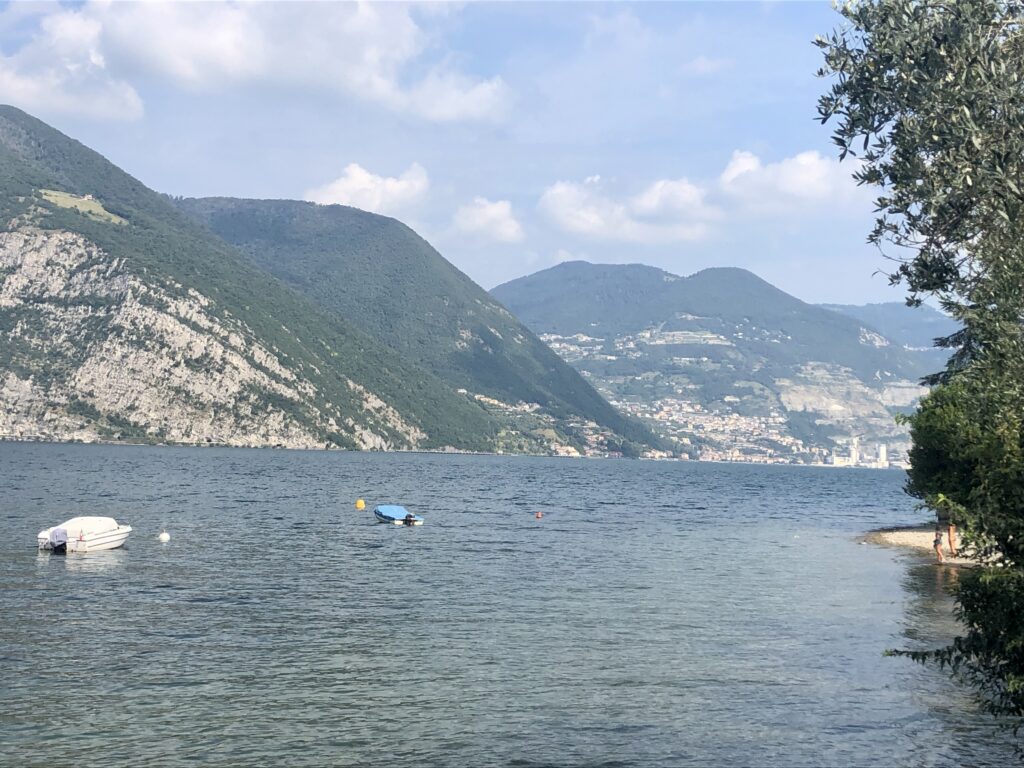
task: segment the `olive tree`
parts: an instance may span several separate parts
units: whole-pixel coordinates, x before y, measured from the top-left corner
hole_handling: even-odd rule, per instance
[[[945,343],[954,348],[953,369],[971,359],[980,343],[977,312],[984,309],[990,282],[1014,270],[1019,287],[1024,224],[1024,4],[999,0],[942,0],[934,3],[905,0],[870,0],[845,4],[840,10],[847,24],[815,42],[824,51],[825,65],[819,74],[834,78],[831,87],[818,101],[819,119],[834,123],[833,139],[842,158],[855,157],[857,182],[878,188],[877,219],[868,239],[894,261],[891,281],[906,284],[912,304],[934,294],[966,327]]]
[[[905,285],[911,305],[933,296],[962,323],[962,330],[941,342],[953,352],[946,370],[931,380],[936,386],[909,420],[914,443],[907,490],[935,509],[950,512],[964,528],[981,564],[962,580],[955,596],[966,633],[947,648],[913,656],[946,664],[973,681],[995,713],[1024,715],[1024,389],[1024,4],[1005,0],[863,0],[842,5],[843,26],[817,41],[826,61],[819,74],[833,81],[818,103],[819,119],[834,126],[833,138],[841,158],[853,159],[857,182],[877,188],[876,222],[867,239],[893,260],[892,283]]]

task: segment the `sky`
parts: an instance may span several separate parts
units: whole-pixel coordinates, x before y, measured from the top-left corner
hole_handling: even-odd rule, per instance
[[[16,105],[88,145],[150,187],[174,195],[296,199],[351,205],[397,218],[408,224],[485,289],[567,260],[649,264],[683,276],[717,265],[746,268],[805,301],[847,303],[900,301],[904,294],[880,272],[890,265],[865,239],[873,221],[872,194],[851,181],[852,161],[838,162],[827,127],[816,121],[816,101],[829,82],[815,77],[822,57],[811,41],[843,21],[827,2],[598,3],[86,3],[63,4],[0,2],[0,103]]]

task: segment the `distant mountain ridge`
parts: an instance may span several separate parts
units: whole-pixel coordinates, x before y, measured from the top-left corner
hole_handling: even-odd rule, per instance
[[[684,278],[649,266],[567,262],[494,288],[492,294],[558,351],[624,411],[645,418],[656,430],[693,446],[689,453],[710,458],[735,458],[735,451],[752,460],[818,460],[836,444],[857,439],[899,445],[906,437],[893,421],[893,413],[909,406],[922,391],[917,379],[930,372],[934,360],[903,347],[860,319],[800,301],[748,271],[735,268],[711,268]]]
[[[922,350],[932,349],[936,339],[946,337],[957,331],[959,326],[955,320],[927,304],[909,308],[903,301],[860,305],[821,304],[822,308],[853,317],[877,330],[891,340],[907,347]],[[942,355],[947,355],[942,351],[937,352]]]
[[[723,325],[770,329],[790,337],[784,346],[776,339],[750,334],[740,342],[749,352],[789,363],[807,358],[846,366],[867,377],[882,372],[898,376],[924,375],[920,360],[884,344],[863,344],[861,330],[876,333],[875,329],[854,318],[800,301],[746,270],[738,268],[708,268],[685,278],[645,265],[593,265],[576,260],[495,287],[491,293],[536,332],[566,334],[588,331],[595,335],[635,333],[659,325],[663,330],[684,329],[696,324],[711,330]]]

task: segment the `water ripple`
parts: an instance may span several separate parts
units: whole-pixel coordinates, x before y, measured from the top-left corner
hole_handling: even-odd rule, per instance
[[[0,553],[0,742],[5,763],[21,766],[192,765],[484,766],[929,765],[1006,765],[1013,757],[1011,739],[982,716],[965,693],[940,673],[879,655],[885,647],[940,644],[954,632],[946,583],[925,562],[854,543],[855,534],[877,525],[917,520],[898,473],[691,464],[577,461],[498,457],[26,445],[0,444]],[[62,559],[35,553],[35,532],[75,514],[114,514],[137,529],[124,550]],[[428,521],[418,529],[378,525],[351,506],[356,497],[403,503]],[[167,546],[155,540],[162,527],[173,534]]]

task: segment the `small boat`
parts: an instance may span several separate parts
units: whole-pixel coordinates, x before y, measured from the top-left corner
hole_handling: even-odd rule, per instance
[[[38,548],[57,554],[68,552],[91,552],[118,548],[124,544],[132,530],[131,526],[118,524],[113,517],[83,516],[70,519],[59,525],[42,531],[37,535]]]
[[[424,521],[422,517],[408,512],[405,507],[398,505],[378,505],[374,510],[374,514],[380,522],[389,523],[397,525],[422,525]]]

